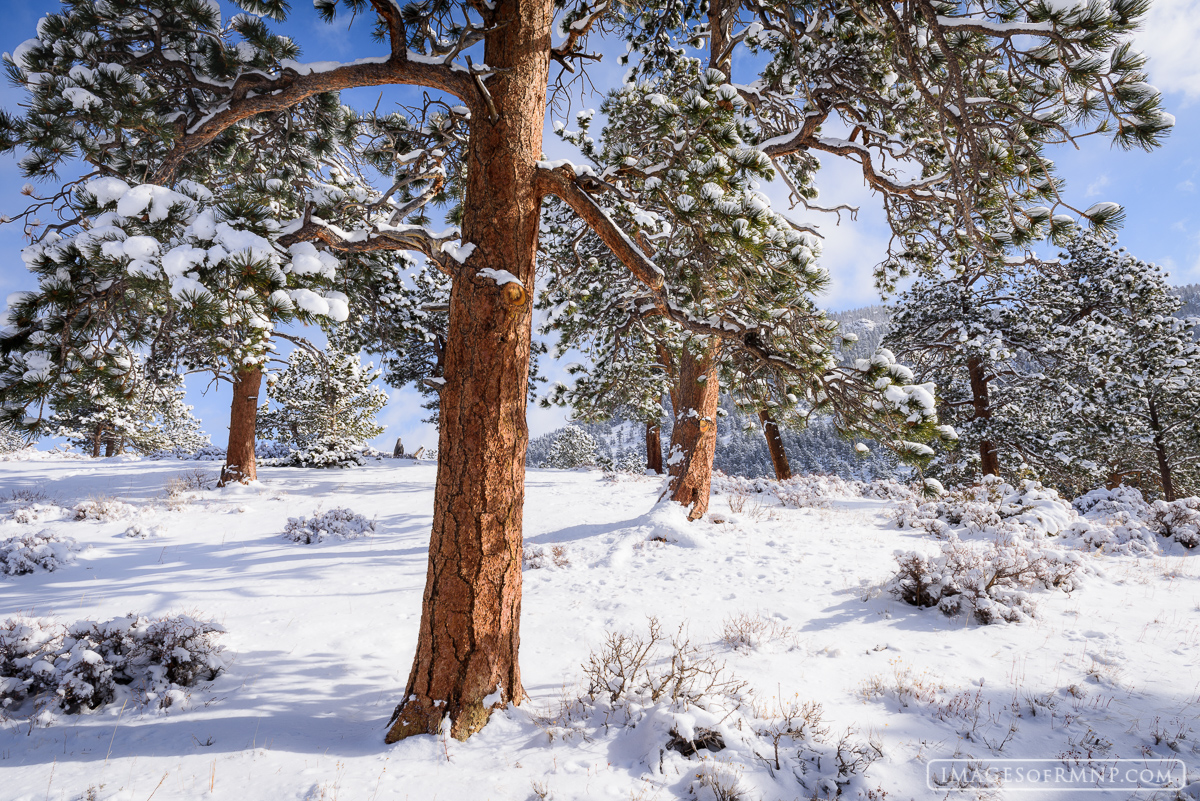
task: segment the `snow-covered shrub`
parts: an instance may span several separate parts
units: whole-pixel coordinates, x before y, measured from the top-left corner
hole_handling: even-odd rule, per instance
[[[1075,510],[1054,491],[1034,481],[1024,481],[1019,489],[994,477],[986,477],[982,483],[950,492],[934,500],[919,500],[914,497],[896,504],[891,517],[898,527],[919,529],[939,539],[946,539],[953,528],[961,528],[965,534],[990,536],[997,531],[1019,530],[1029,537],[1038,538],[1057,535],[1068,530],[1079,518]]]
[[[315,468],[343,468],[360,466],[365,463],[360,445],[338,437],[322,437],[301,448],[291,448],[285,457],[262,461],[265,466],[285,466]]]
[[[614,458],[598,457],[595,462],[607,473],[619,473],[637,475],[643,475],[646,470],[645,456],[633,450],[619,454]]]
[[[0,453],[0,461],[85,461],[88,457],[70,450],[70,445],[60,445],[53,449],[44,451],[29,447],[7,453]]]
[[[1112,489],[1101,487],[1076,497],[1072,502],[1073,508],[1081,515],[1095,519],[1101,519],[1123,513],[1139,518],[1144,518],[1149,508],[1140,491],[1131,487],[1119,486]]]
[[[346,508],[339,507],[323,513],[317,511],[311,518],[301,517],[288,519],[283,536],[294,542],[308,544],[318,543],[330,538],[345,539],[355,539],[372,536],[375,532],[375,522]]]
[[[158,460],[163,459],[176,459],[184,461],[224,461],[226,457],[226,450],[219,446],[208,444],[193,448],[181,448],[177,447],[163,450],[158,450],[148,454],[147,458]]]
[[[1191,497],[1170,502],[1158,500],[1153,503],[1148,514],[1148,521],[1153,529],[1163,536],[1170,537],[1188,549],[1200,547],[1200,497]]]
[[[1060,533],[1064,543],[1081,550],[1137,556],[1152,556],[1160,552],[1156,536],[1143,520],[1123,511],[1096,519],[1089,516],[1076,521],[1067,529]]]
[[[1040,589],[1056,589],[1069,592],[1078,586],[1077,572],[1082,565],[1078,553],[1039,546],[1022,539],[1018,528],[1014,527],[1008,534],[1001,534],[989,542],[963,541],[952,531],[937,556],[911,551],[896,554],[898,570],[889,583],[888,589],[904,603],[921,607],[936,607],[947,615],[972,614],[978,623],[1015,622],[1034,616],[1035,609],[1030,591]]]
[[[732,498],[746,498],[761,495],[772,498],[784,507],[799,508],[828,506],[830,498],[860,498],[866,485],[862,482],[845,480],[837,476],[818,474],[799,475],[781,482],[771,478],[747,478],[736,476],[728,476],[714,471],[711,490],[714,495],[726,495]]]
[[[710,492],[714,495],[747,496],[764,494],[774,497],[776,493],[774,487],[779,483],[773,479],[761,478],[749,478],[727,475],[718,470],[713,470]]]
[[[224,461],[227,457],[226,449],[213,445],[209,445],[201,448],[187,458],[199,461]]]
[[[1113,489],[1102,488],[1093,490],[1075,499],[1073,505],[1087,520],[1079,525],[1081,541],[1109,551],[1121,550],[1150,554],[1158,552],[1157,535],[1172,539],[1189,549],[1200,546],[1200,498],[1185,498],[1170,502],[1159,500],[1147,504],[1139,491],[1133,488],[1120,486]]]
[[[132,505],[113,498],[98,497],[82,502],[74,507],[76,520],[95,520],[101,522],[106,522],[128,518],[136,514],[138,510]]]
[[[568,425],[558,432],[551,446],[545,466],[550,468],[569,469],[594,465],[596,461],[596,453],[598,445],[594,437],[578,426]]]
[[[256,459],[261,462],[267,460],[286,460],[290,455],[293,450],[293,447],[285,443],[259,439],[255,444],[255,451]]]
[[[60,519],[64,514],[66,510],[55,504],[48,504],[35,503],[17,506],[10,511],[10,519],[19,524],[29,525],[50,520]]]
[[[0,500],[0,504],[8,507],[8,518],[17,523],[27,525],[54,519],[60,519],[67,510],[51,501],[48,495],[39,488],[17,488]]]
[[[133,614],[104,622],[80,621],[65,627],[52,621],[17,617],[0,624],[0,707],[10,711],[28,701],[51,701],[62,713],[73,714],[112,702],[120,695],[136,702],[165,708],[186,703],[187,694],[181,689],[216,677],[226,666],[216,639],[225,630],[218,624],[181,615],[152,619]]]
[[[893,478],[885,479],[875,479],[863,486],[861,493],[863,497],[887,500],[912,500],[914,490]]]
[[[881,753],[877,745],[859,740],[849,732],[838,740],[828,739],[828,728],[821,725],[821,705],[773,699],[770,704],[757,704],[744,683],[734,676],[712,654],[692,643],[682,625],[673,636],[666,636],[657,620],[651,617],[646,634],[609,632],[602,646],[591,653],[584,668],[586,692],[577,699],[566,701],[539,722],[552,739],[597,735],[616,727],[627,751],[639,756],[649,772],[670,777],[690,773],[695,777],[690,790],[697,798],[726,798],[743,786],[740,776],[759,788],[771,786],[775,797],[834,798],[854,794],[853,784]],[[716,761],[723,766],[718,772],[698,770]],[[714,761],[706,756],[720,752]]]
[[[19,701],[28,695],[37,695],[56,685],[50,677],[53,665],[47,663],[44,667],[40,664],[44,653],[52,653],[60,644],[64,632],[60,625],[46,620],[17,616],[0,623],[0,709],[7,710],[15,701]]]
[[[222,648],[216,645],[215,637],[225,629],[212,621],[199,620],[187,615],[177,615],[152,620],[145,626],[140,638],[140,645],[149,661],[151,672],[158,681],[165,680],[169,685],[192,686],[198,681],[213,679],[226,665],[219,655]],[[161,668],[161,676],[156,674]]]
[[[36,534],[31,533],[7,538],[0,543],[0,573],[8,575],[22,575],[32,573],[39,569],[52,572],[74,561],[74,553],[79,549],[74,538],[62,536],[52,530],[45,530]]]
[[[160,527],[142,523],[133,523],[124,531],[123,536],[132,539],[148,539],[160,536]]]

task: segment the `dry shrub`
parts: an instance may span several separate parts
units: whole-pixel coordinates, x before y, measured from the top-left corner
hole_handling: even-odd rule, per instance
[[[47,504],[51,503],[51,499],[42,487],[19,487],[11,490],[0,498],[0,502],[19,504]]]
[[[774,770],[781,770],[780,751],[781,742],[788,740],[802,741],[807,740],[823,742],[830,730],[822,725],[823,707],[817,701],[800,702],[798,696],[785,703],[778,698],[777,709],[759,710],[758,717],[765,722],[758,730],[758,734],[772,743]]]
[[[740,771],[736,765],[716,760],[706,760],[699,767],[691,784],[691,792],[698,801],[751,801],[752,797],[742,786]]]
[[[570,566],[570,562],[566,547],[560,544],[556,544],[547,551],[540,546],[530,545],[523,550],[522,559],[522,567],[527,570],[534,569],[541,569],[551,566],[558,568],[564,568]]]
[[[169,509],[178,510],[187,505],[193,498],[192,493],[216,488],[217,477],[199,468],[193,468],[177,474],[168,478],[164,486],[164,493],[167,499]]]
[[[608,632],[601,650],[591,653],[584,670],[589,700],[604,697],[613,708],[667,702],[688,706],[708,697],[736,698],[746,688],[746,683],[729,675],[724,666],[692,643],[683,624],[668,638],[663,633],[658,618],[650,617],[646,635]]]
[[[794,638],[793,629],[777,619],[758,614],[752,614],[741,612],[726,618],[722,626],[721,643],[734,650],[751,651],[773,642],[791,643]]]
[[[854,737],[850,730],[837,740],[828,739],[820,704],[799,702],[756,704],[745,683],[726,671],[725,664],[691,642],[683,624],[669,636],[656,618],[650,618],[644,631],[610,632],[584,665],[584,693],[575,699],[565,698],[538,723],[552,736],[614,737],[629,731],[629,743],[610,747],[636,750],[652,774],[675,776],[689,760],[699,763],[690,786],[692,797],[710,799],[750,798],[745,791],[751,772],[763,780],[791,777],[797,782],[796,797],[823,799],[854,796],[856,778],[881,754],[878,744]]]

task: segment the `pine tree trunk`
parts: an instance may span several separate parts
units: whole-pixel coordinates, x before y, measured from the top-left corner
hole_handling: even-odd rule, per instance
[[[992,415],[990,404],[988,383],[985,377],[981,362],[978,358],[972,358],[967,361],[974,416],[975,420],[990,420]],[[996,444],[989,439],[982,439],[980,443],[981,470],[984,475],[999,476],[1000,468]]]
[[[518,663],[525,455],[529,436],[525,418],[532,318],[530,296],[521,286],[476,275],[482,267],[508,271],[532,288],[541,199],[535,184],[536,161],[541,157],[553,5],[551,0],[503,0],[496,15],[507,23],[487,36],[483,60],[502,71],[486,81],[499,118],[493,123],[483,102],[474,102],[472,132],[465,159],[468,165],[462,240],[476,247],[452,285],[443,384],[440,394],[439,459],[427,577],[417,648],[404,699],[396,709],[385,741],[390,743],[416,734],[435,733],[448,716],[451,735],[461,740],[483,727],[495,705],[484,706],[485,698],[498,690],[501,703],[520,702],[524,696]]]
[[[102,451],[102,443],[103,431],[104,429],[102,424],[97,424],[92,439],[92,458],[100,458]]]
[[[661,440],[661,430],[659,422],[647,422],[646,427],[646,441],[647,469],[661,475],[663,471],[663,464]]]
[[[708,506],[716,439],[716,424],[719,390],[718,367],[721,345],[720,340],[714,337],[705,342],[703,354],[696,354],[686,346],[679,361],[674,424],[670,450],[669,471],[671,482],[667,491],[674,502],[690,507],[689,519],[694,520],[704,515]]]
[[[227,458],[220,477],[219,486],[224,486],[230,483],[243,483],[256,480],[255,445],[256,418],[262,373],[258,366],[234,374]]]
[[[792,474],[778,427],[766,409],[759,411],[759,417],[762,424],[776,478],[780,482],[791,478]]]
[[[114,439],[110,438],[105,442],[105,457],[111,458],[117,454],[117,443]]]
[[[1150,397],[1149,402],[1149,409],[1151,428],[1153,432],[1153,441],[1163,493],[1163,499],[1169,502],[1176,500],[1175,491],[1173,484],[1173,477],[1155,401]]]

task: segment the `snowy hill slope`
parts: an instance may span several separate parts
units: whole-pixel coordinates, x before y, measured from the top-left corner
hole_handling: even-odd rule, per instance
[[[722,480],[708,519],[689,525],[654,504],[661,482],[641,477],[607,481],[597,472],[528,472],[521,663],[528,702],[495,714],[483,731],[465,743],[426,736],[385,747],[384,726],[404,687],[416,640],[436,466],[387,459],[350,472],[265,468],[257,485],[223,490],[166,487],[173,477],[193,480],[195,464],[117,459],[0,463],[0,539],[48,529],[77,540],[76,559],[57,570],[0,578],[0,623],[19,613],[64,621],[186,612],[222,624],[227,670],[164,711],[133,696],[78,716],[10,708],[0,726],[0,767],[6,800],[343,799],[716,798],[720,786],[766,801],[828,795],[882,799],[927,799],[926,762],[941,757],[1180,758],[1200,766],[1200,554],[1173,546],[1155,557],[1083,554],[1086,578],[1077,590],[1032,592],[1036,615],[1022,623],[981,626],[969,618],[907,606],[885,591],[897,549],[937,552],[940,542],[889,520],[897,502],[840,492],[838,483],[796,485],[797,508],[785,508],[751,482]],[[723,691],[687,711],[587,699],[584,666],[609,632],[646,633],[651,614],[668,638],[682,629],[699,655],[721,662],[753,692]],[[369,537],[300,545],[281,536],[289,519],[345,506],[375,522]],[[782,736],[784,756],[772,754],[770,732],[792,701],[820,703],[824,716],[801,736]],[[667,747],[671,732],[720,731],[725,749],[684,755]],[[115,499],[112,519],[75,520],[75,505]],[[838,746],[874,764],[838,776]]]

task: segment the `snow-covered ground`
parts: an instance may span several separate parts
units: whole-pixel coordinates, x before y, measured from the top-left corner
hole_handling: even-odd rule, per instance
[[[403,691],[414,647],[426,566],[435,466],[388,459],[351,471],[263,469],[255,486],[166,492],[170,479],[200,469],[215,477],[217,464],[117,459],[0,462],[0,499],[32,489],[47,496],[30,512],[30,500],[0,503],[0,539],[47,530],[75,539],[80,549],[59,571],[0,577],[0,620],[19,614],[71,622],[184,612],[224,625],[226,671],[165,711],[127,700],[79,715],[8,716],[0,728],[0,797],[14,801],[220,799],[440,799],[713,798],[736,788],[744,799],[791,799],[836,792],[833,753],[844,732],[874,764],[843,784],[845,797],[917,799],[947,796],[926,788],[926,762],[940,758],[1178,758],[1200,776],[1200,552],[1176,548],[1143,558],[1087,553],[1082,587],[1035,592],[1036,616],[1021,623],[990,625],[904,605],[882,587],[896,571],[895,550],[938,550],[922,531],[896,528],[887,513],[896,502],[856,497],[832,498],[813,508],[786,508],[751,497],[714,495],[709,518],[687,526],[654,504],[661,481],[642,477],[607,480],[599,473],[532,470],[527,474],[526,547],[535,565],[525,571],[521,659],[527,702],[495,714],[483,731],[465,743],[429,736],[384,746],[385,721]],[[693,709],[692,723],[725,731],[726,749],[685,756],[666,748],[666,726],[685,727],[689,717],[631,705],[572,703],[587,690],[583,666],[611,632],[646,633],[650,615],[672,636],[684,625],[690,642],[748,684],[756,697],[716,721]],[[345,506],[376,521],[372,536],[302,545],[281,536],[290,518]],[[782,741],[795,758],[778,770],[769,736],[751,731],[794,703],[819,702],[825,736],[809,731]],[[73,507],[87,500],[118,499],[111,520],[74,520]],[[809,783],[796,779],[806,738],[811,741]],[[745,722],[744,737],[720,727]]]

